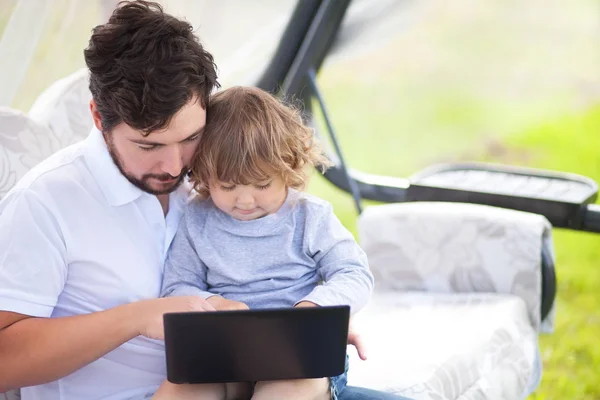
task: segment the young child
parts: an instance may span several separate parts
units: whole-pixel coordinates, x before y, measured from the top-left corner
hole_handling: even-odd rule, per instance
[[[191,180],[199,196],[188,205],[173,242],[165,267],[162,296],[195,295],[204,297],[218,310],[349,305],[353,314],[367,303],[373,288],[373,277],[369,270],[366,255],[336,217],[329,203],[302,192],[310,167],[328,165],[311,129],[303,125],[299,113],[260,89],[248,87],[234,87],[217,93],[210,100],[207,111],[207,123],[191,168]],[[345,379],[328,379],[258,382],[247,398],[260,399],[334,399],[345,383]],[[177,385],[179,390],[195,394],[189,398],[235,398],[246,389],[239,385]]]

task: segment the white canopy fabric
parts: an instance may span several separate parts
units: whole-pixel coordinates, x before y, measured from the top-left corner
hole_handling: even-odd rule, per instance
[[[94,26],[106,21],[119,0],[1,0],[0,8],[0,105],[26,109],[43,89],[52,83],[84,66],[82,51]],[[223,85],[235,84],[252,84],[262,71],[275,48],[295,5],[297,0],[226,0],[222,1],[206,0],[159,0],[167,12],[187,19],[194,27],[202,42],[215,57]],[[415,2],[409,1],[383,0],[354,0],[348,12],[345,24],[353,34],[345,37],[357,39],[352,51],[356,53],[369,41],[369,46],[380,45],[392,38],[391,31],[399,31],[407,16],[406,9]],[[380,19],[378,24],[368,23],[374,19]],[[385,14],[386,19],[378,18]]]

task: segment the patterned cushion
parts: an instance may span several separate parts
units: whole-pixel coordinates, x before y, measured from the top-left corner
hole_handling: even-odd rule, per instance
[[[61,148],[61,140],[47,127],[34,121],[21,112],[7,108],[0,108],[0,198],[4,196],[21,177],[32,167],[57,150]]]
[[[370,266],[376,277],[376,291],[395,291],[414,290],[435,293],[483,292],[512,294],[521,298],[525,303],[532,326],[537,330],[551,330],[554,315],[552,311],[542,327],[540,319],[541,279],[541,261],[542,245],[552,250],[551,225],[543,216],[511,210],[472,204],[428,202],[390,204],[368,207],[361,216],[358,223],[360,241],[369,258]]]
[[[16,182],[32,167],[55,152],[86,137],[89,133],[92,126],[92,122],[89,111],[89,103],[91,96],[88,87],[88,78],[86,70],[82,70],[56,82],[43,92],[36,101],[28,114],[9,108],[0,108],[0,199],[4,196]]]
[[[368,306],[354,317],[354,324],[361,333],[367,345],[368,359],[362,362],[350,348],[351,362],[349,372],[349,382],[354,385],[392,392],[417,400],[506,400],[523,399],[538,385],[541,373],[540,360],[537,345],[537,334],[530,323],[524,302],[519,297],[511,295],[476,293],[440,294],[417,292],[396,293],[389,292],[375,294]]]
[[[47,126],[60,138],[62,147],[66,146],[82,139],[88,135],[93,124],[89,109],[89,104],[92,97],[89,88],[89,74],[87,69],[83,69],[55,82],[45,90],[37,99],[27,114],[34,120]]]

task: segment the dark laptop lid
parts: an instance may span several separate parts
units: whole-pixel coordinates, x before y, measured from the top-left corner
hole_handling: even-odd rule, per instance
[[[336,376],[344,372],[350,310],[348,306],[207,312],[167,313],[164,317],[167,375],[168,380],[174,383],[201,383],[234,382],[313,378]]]

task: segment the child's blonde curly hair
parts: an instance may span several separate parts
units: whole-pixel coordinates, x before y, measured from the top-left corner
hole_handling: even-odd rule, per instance
[[[210,195],[209,186],[214,182],[229,182],[243,185],[261,182],[277,176],[281,177],[288,187],[300,190],[306,185],[308,168],[318,166],[323,170],[332,164],[324,155],[312,129],[304,125],[298,110],[284,104],[269,93],[254,87],[233,87],[211,95],[207,108],[207,122],[198,147],[191,164],[190,177],[195,189],[204,199]]]

